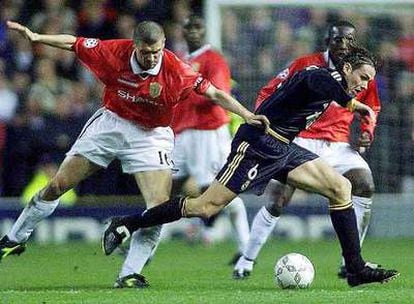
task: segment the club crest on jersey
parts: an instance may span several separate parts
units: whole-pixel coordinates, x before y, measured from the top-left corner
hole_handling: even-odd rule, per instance
[[[162,87],[159,83],[155,82],[151,82],[153,83],[150,83],[150,88],[149,93],[152,98],[156,98],[160,96],[162,88]]]
[[[98,44],[98,40],[94,38],[89,38],[84,41],[84,46],[87,48],[93,48],[97,46]]]
[[[192,67],[193,71],[198,72],[200,69],[200,63],[196,62],[194,62],[193,64],[192,62]]]

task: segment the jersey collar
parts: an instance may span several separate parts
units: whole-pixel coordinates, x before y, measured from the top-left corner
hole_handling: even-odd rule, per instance
[[[188,54],[186,57],[187,60],[191,59],[200,55],[206,51],[211,49],[211,45],[209,44],[205,44],[205,45],[194,51]]]
[[[164,52],[162,55],[159,61],[156,66],[151,69],[147,70],[143,70],[139,65],[135,56],[135,51],[136,53],[135,49],[132,53],[130,60],[130,65],[132,70],[134,74],[139,75],[143,74],[146,75],[152,75],[154,76],[158,74],[161,68]]]
[[[332,69],[336,69],[336,68],[332,60],[329,55],[329,50],[327,50],[323,53],[324,57],[324,59],[325,63],[329,66],[328,67]]]

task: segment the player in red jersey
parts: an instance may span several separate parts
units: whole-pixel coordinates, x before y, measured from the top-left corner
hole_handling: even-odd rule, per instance
[[[197,196],[204,192],[213,181],[220,169],[225,164],[227,156],[230,152],[231,138],[229,127],[229,116],[226,110],[203,96],[193,93],[188,96],[188,102],[180,103],[177,107],[172,126],[176,135],[176,139],[173,154],[174,163],[178,171],[173,177],[173,192],[178,192],[189,178],[194,178],[199,190],[193,195]],[[189,48],[189,54],[186,59],[189,64],[205,78],[209,80],[213,85],[230,94],[231,88],[231,79],[229,67],[224,57],[205,42],[205,35],[206,31],[204,21],[201,17],[193,15],[184,23],[183,34]],[[241,198],[237,197],[226,208],[225,213],[228,213],[236,234],[236,238],[238,242],[238,252],[230,263],[234,264],[237,261],[247,242],[249,235],[249,227],[245,207]],[[204,221],[207,228],[203,232],[203,240],[209,240],[212,231],[216,216]]]
[[[352,199],[356,215],[361,245],[366,234],[371,214],[371,208],[374,185],[371,171],[367,163],[349,143],[350,137],[350,126],[354,118],[353,113],[333,102],[321,116],[307,129],[302,131],[294,141],[301,146],[317,154],[341,174],[352,182]],[[288,204],[294,192],[294,188],[287,185],[273,183],[267,190],[271,200],[268,206],[263,206],[254,218],[249,241],[243,256],[238,261],[234,270],[234,278],[238,279],[247,277],[253,269],[254,261],[258,255],[261,248],[274,228],[280,216],[282,208]],[[257,100],[257,107],[271,94],[278,85],[298,71],[310,66],[315,66],[335,68],[335,63],[348,52],[355,42],[355,26],[345,20],[334,24],[329,28],[327,43],[328,47],[327,51],[303,56],[295,60],[276,77],[269,82],[259,93]],[[371,80],[367,89],[357,94],[356,98],[371,107],[377,116],[380,109],[380,103],[375,80]],[[358,149],[367,149],[374,138],[374,130],[377,120],[366,120],[361,120],[361,132]],[[338,274],[343,279],[346,275],[346,268],[342,265]]]
[[[246,109],[228,94],[217,88],[168,50],[164,49],[165,37],[162,27],[154,22],[141,22],[135,27],[133,39],[105,40],[77,37],[70,35],[45,35],[34,33],[21,24],[7,21],[8,29],[17,31],[30,41],[40,43],[75,52],[80,61],[104,84],[103,107],[94,114],[86,124],[56,174],[48,185],[33,197],[30,203],[23,211],[9,232],[0,242],[0,259],[12,254],[19,254],[23,252],[27,241],[37,223],[52,213],[58,205],[60,196],[99,169],[107,167],[112,160],[119,159],[125,173],[133,174],[148,207],[155,206],[169,199],[172,184],[170,155],[173,147],[174,137],[170,126],[175,106],[193,92],[203,95],[229,110],[239,114],[250,124],[268,126],[268,120],[264,116],[255,115]],[[140,230],[133,234],[129,253],[114,287],[147,287],[149,282],[139,273],[158,241],[161,227]]]

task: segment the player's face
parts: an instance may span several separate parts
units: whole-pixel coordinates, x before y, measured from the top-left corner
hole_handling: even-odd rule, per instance
[[[356,69],[352,69],[352,66],[348,63],[346,63],[343,70],[348,87],[348,92],[354,96],[363,90],[367,89],[369,81],[373,80],[376,74],[375,68],[371,65],[365,64],[361,66]]]
[[[333,27],[331,32],[331,36],[329,37],[329,41],[328,45],[331,56],[336,60],[339,60],[349,52],[351,47],[355,45],[355,29],[351,27],[343,26],[338,27]]]
[[[201,47],[204,42],[205,33],[206,33],[205,27],[202,20],[199,18],[194,18],[189,21],[184,25],[183,29],[183,33],[184,37],[188,44],[190,48],[196,48]]]
[[[163,39],[153,44],[147,44],[143,42],[139,42],[135,47],[136,55],[138,61],[140,65],[143,70],[147,70],[155,67],[159,61],[162,55],[163,50],[165,45],[165,37]]]

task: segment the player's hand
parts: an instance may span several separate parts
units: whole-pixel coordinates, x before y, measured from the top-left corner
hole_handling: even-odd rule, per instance
[[[372,109],[371,107],[360,102],[357,102],[355,105],[355,109],[354,111],[359,113],[363,118],[369,121],[374,121],[376,120],[375,113]]]
[[[362,132],[358,140],[358,151],[361,153],[365,153],[366,151],[370,146],[372,142],[371,136],[368,131],[363,131],[365,132]]]
[[[264,127],[265,133],[268,133],[270,122],[266,116],[262,115],[257,115],[252,113],[248,116],[247,116],[244,118],[247,124],[252,125]]]
[[[24,37],[28,39],[30,42],[35,41],[36,37],[37,34],[32,32],[30,29],[25,26],[24,26],[19,23],[11,21],[7,21],[7,26],[9,30],[14,30],[18,32]]]

